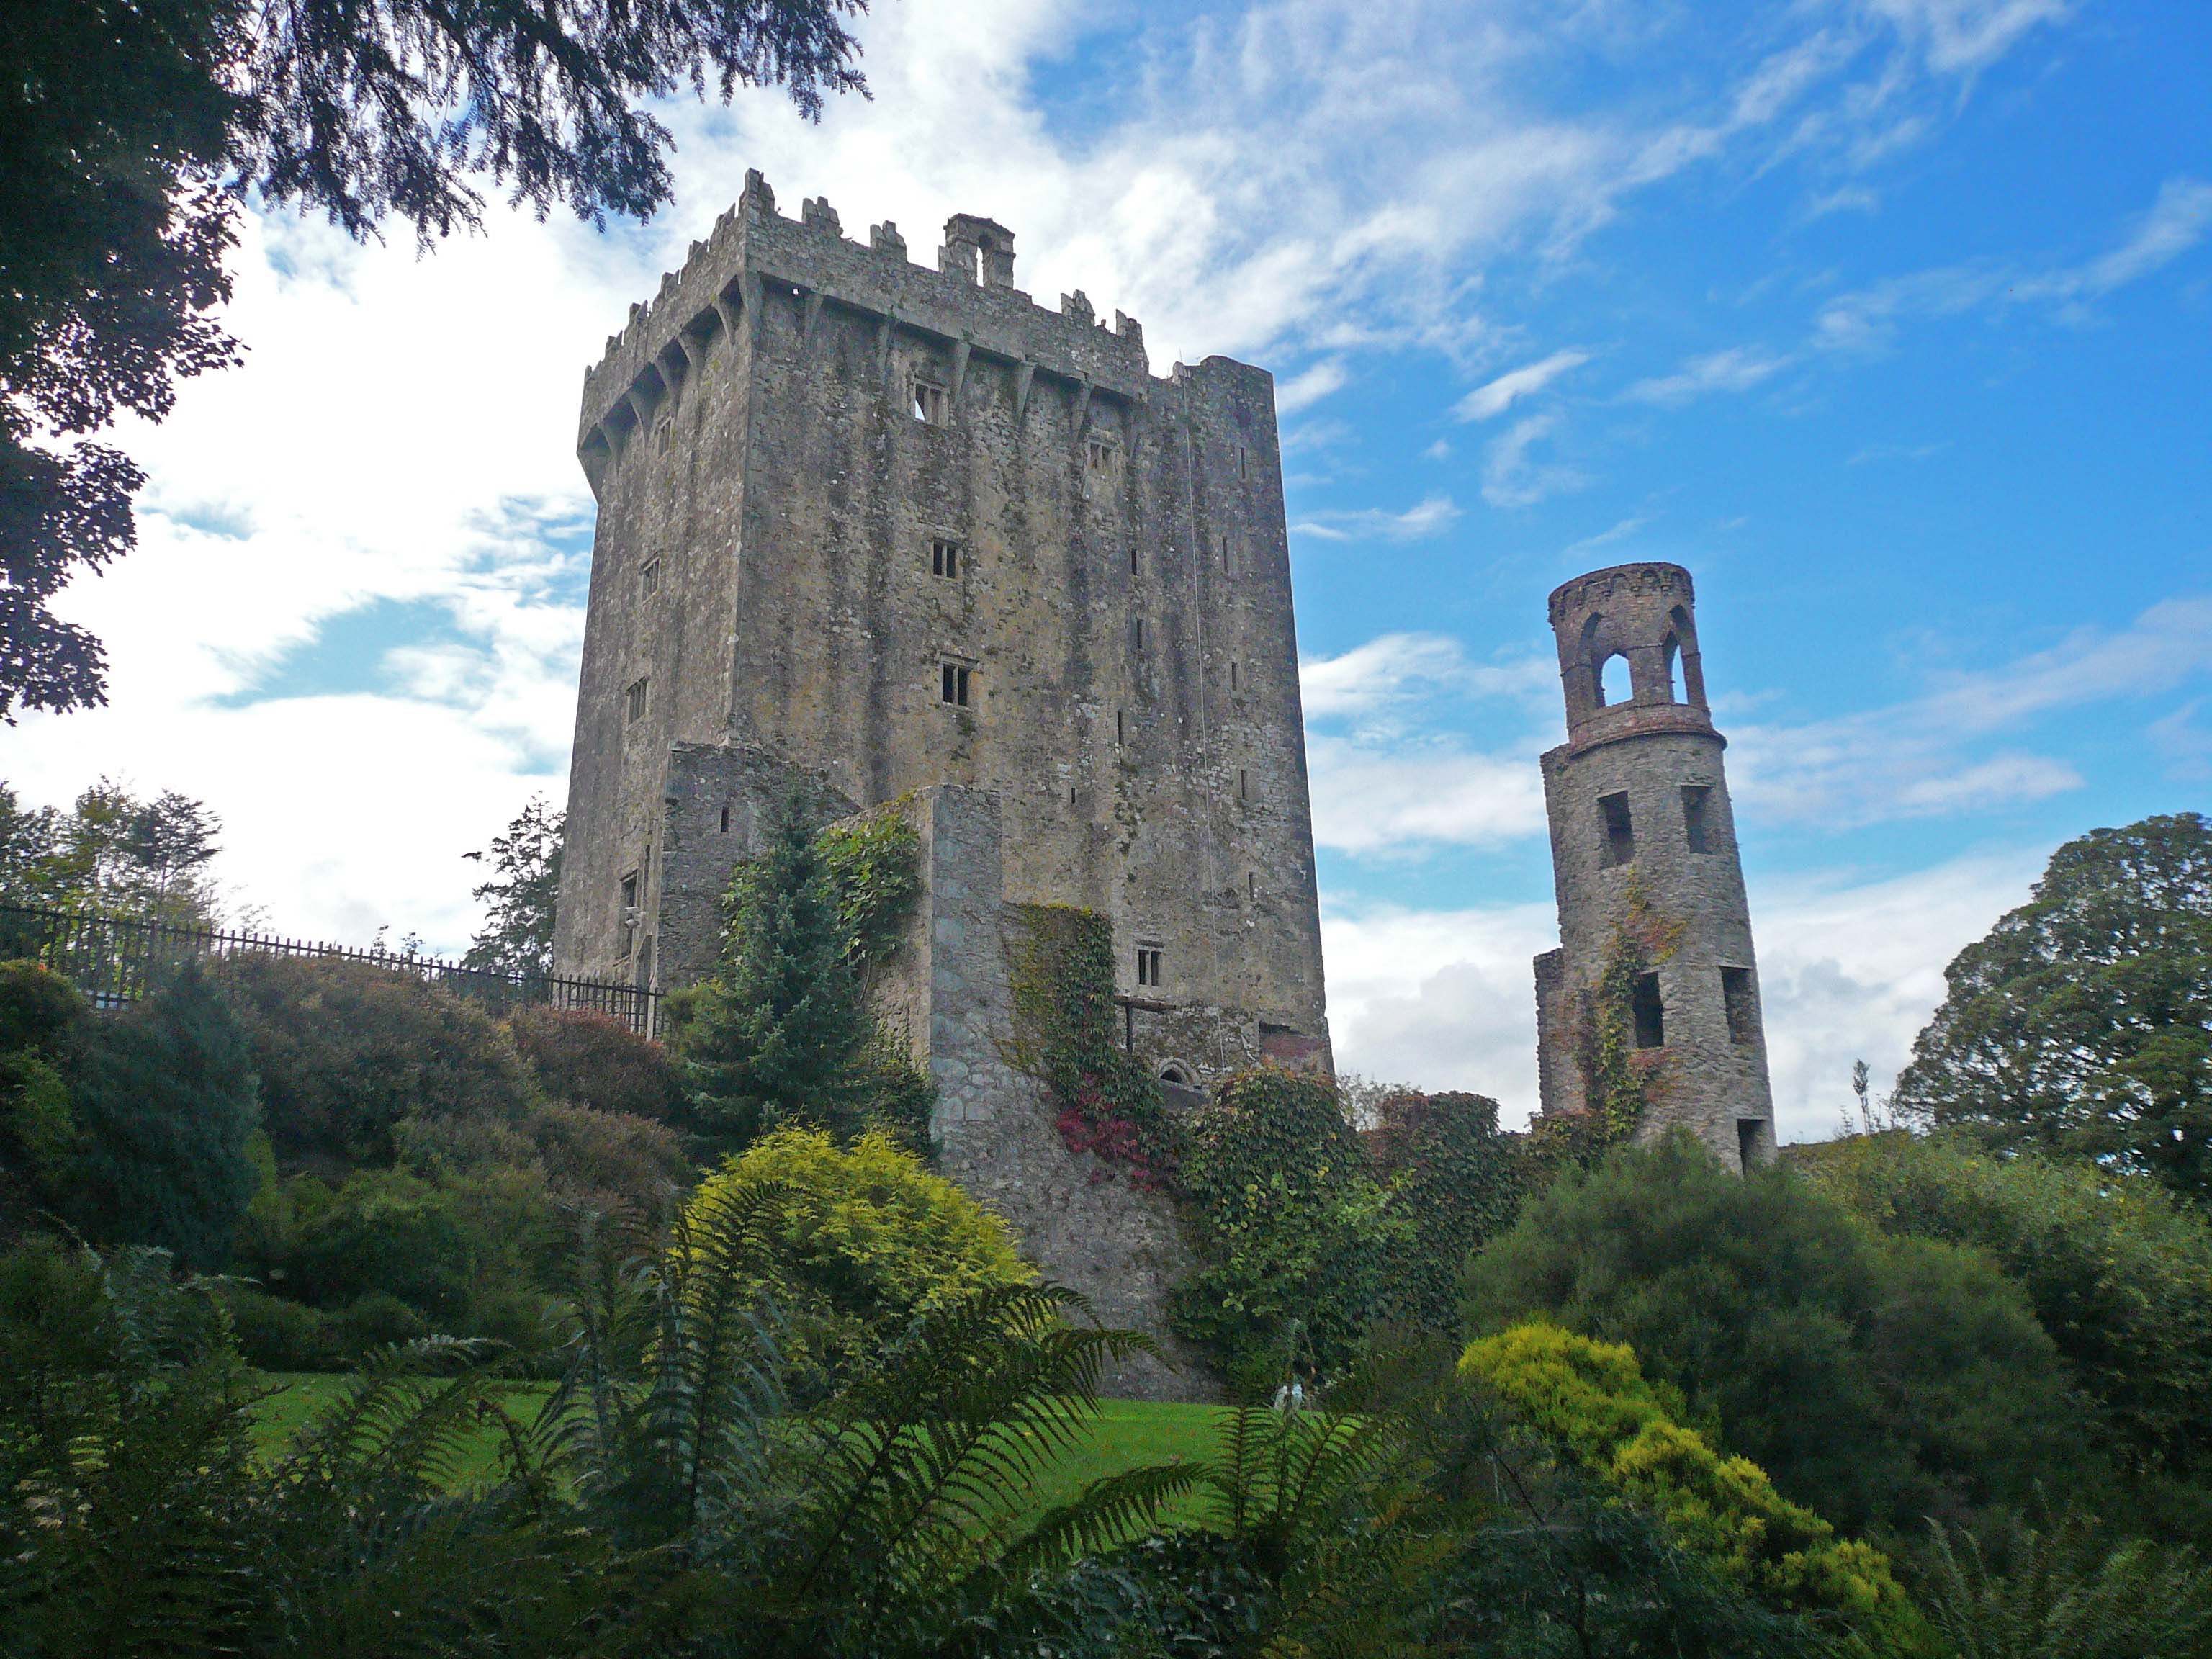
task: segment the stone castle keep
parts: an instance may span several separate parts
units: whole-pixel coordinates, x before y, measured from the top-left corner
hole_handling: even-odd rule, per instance
[[[848,240],[829,203],[810,199],[794,222],[753,173],[740,199],[586,373],[578,450],[599,503],[557,923],[560,970],[681,987],[714,961],[731,875],[794,786],[823,821],[892,801],[921,830],[923,896],[886,1000],[939,1089],[933,1132],[946,1170],[1008,1215],[1047,1272],[1088,1292],[1105,1319],[1152,1328],[1182,1249],[1163,1200],[1094,1182],[1004,1054],[1011,1006],[1000,911],[1006,902],[1079,905],[1111,921],[1122,1040],[1165,1084],[1187,1087],[1260,1060],[1326,1068],[1330,1060],[1273,378],[1221,356],[1153,378],[1136,322],[1100,323],[1079,291],[1048,310],[1013,287],[1013,235],[988,219],[953,216],[933,269],[915,264],[892,224]]]
[[[1638,926],[1638,909],[1672,935],[1632,984],[1629,1025],[1636,1050],[1661,1062],[1639,1139],[1684,1127],[1729,1166],[1747,1169],[1776,1156],[1773,1111],[1747,904],[1718,734],[1707,707],[1690,573],[1674,564],[1642,563],[1598,570],[1563,585],[1548,599],[1565,703],[1568,741],[1541,757],[1562,946],[1535,958],[1541,1108],[1546,1112],[1583,1109],[1589,1000],[1621,929]],[[1626,685],[1608,690],[1607,665],[1625,665]]]

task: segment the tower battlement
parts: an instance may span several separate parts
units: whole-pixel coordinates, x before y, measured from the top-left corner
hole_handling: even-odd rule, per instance
[[[603,358],[586,370],[577,446],[590,474],[680,387],[717,341],[757,317],[767,284],[793,292],[815,313],[829,303],[892,329],[936,338],[1129,404],[1146,400],[1154,386],[1139,324],[1117,311],[1110,327],[1097,319],[1082,291],[1062,296],[1055,312],[1012,286],[1014,234],[994,222],[966,213],[951,216],[935,269],[909,262],[907,242],[890,221],[872,227],[866,246],[845,237],[837,212],[825,198],[807,198],[797,222],[778,214],[773,191],[757,171],[750,171],[739,201],[722,214],[706,239],[693,242],[682,269],[664,274],[653,301],[633,304],[624,330],[608,337]]]

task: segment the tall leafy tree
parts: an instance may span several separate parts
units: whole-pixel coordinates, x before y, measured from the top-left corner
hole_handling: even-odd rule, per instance
[[[105,777],[81,793],[69,811],[23,808],[6,786],[0,786],[0,902],[32,905],[58,905],[102,915],[191,927],[210,927],[219,920],[222,898],[211,868],[220,848],[221,820],[204,802],[170,790],[148,799]]]
[[[533,0],[450,6],[435,0],[15,0],[0,13],[0,721],[29,708],[63,711],[103,701],[105,659],[94,636],[55,615],[51,601],[73,574],[100,569],[136,542],[131,499],[143,476],[116,449],[84,441],[126,410],[155,421],[168,413],[180,380],[237,361],[240,349],[213,316],[231,292],[223,265],[243,196],[326,213],[351,235],[366,238],[396,215],[424,242],[482,222],[484,182],[542,213],[562,204],[596,222],[609,213],[643,218],[671,198],[670,135],[647,106],[685,88],[727,99],[739,85],[783,86],[805,116],[817,118],[826,94],[866,89],[845,23],[866,0]]]
[[[77,1119],[78,1148],[68,1206],[86,1233],[100,1241],[166,1247],[191,1266],[209,1270],[224,1263],[234,1229],[258,1182],[246,1144],[259,1121],[256,1081],[245,1030],[196,963],[187,960],[158,991],[111,1018],[81,1024],[84,1040],[68,1075]]]
[[[2212,1201],[2212,823],[2187,812],[2093,832],[2058,848],[2028,903],[2009,913],[1947,968],[1948,997],[1920,1037],[1895,1091],[1897,1105],[1940,1126],[1958,1126],[1996,1148],[2039,1147],[2154,1176],[2173,1191],[2198,1202]]]
[[[485,920],[462,959],[465,966],[505,973],[550,974],[554,963],[555,924],[565,829],[565,813],[553,811],[542,796],[533,796],[501,836],[495,836],[487,848],[465,854],[466,859],[489,866],[490,878],[472,890],[472,896],[488,906]]]

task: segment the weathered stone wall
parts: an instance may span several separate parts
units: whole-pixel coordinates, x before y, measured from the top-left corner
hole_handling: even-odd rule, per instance
[[[1140,1054],[1212,1069],[1252,1051],[1261,1024],[1325,1066],[1327,1032],[1296,650],[1271,377],[1221,357],[1152,379],[1135,324],[1098,325],[1079,295],[1048,311],[1012,286],[1012,235],[982,220],[956,218],[936,270],[912,264],[890,226],[850,242],[824,203],[787,220],[758,179],[586,376],[580,451],[600,502],[577,732],[557,951],[569,970],[641,973],[617,898],[625,872],[649,870],[665,800],[687,790],[665,775],[672,744],[741,744],[771,751],[863,805],[943,781],[993,790],[1003,802],[1010,897],[1097,908],[1114,922],[1121,991],[1166,1011],[1134,1023]],[[661,914],[659,884],[645,882],[646,936],[659,935],[659,982],[702,959],[690,904]],[[947,707],[939,693],[947,661],[969,669],[969,706]],[[942,423],[916,418],[916,385],[943,394]],[[1138,950],[1158,951],[1163,983],[1136,984]],[[958,549],[958,574],[933,574],[933,539]],[[642,679],[647,689],[635,719],[625,690]]]
[[[1189,1261],[1170,1200],[1128,1188],[1121,1173],[1090,1155],[1072,1152],[1059,1133],[1040,1084],[1012,1064],[1013,1007],[1008,963],[1001,802],[986,791],[936,786],[897,803],[917,830],[923,892],[908,930],[875,987],[878,1012],[907,1033],[917,1061],[927,1067],[939,1092],[931,1129],[939,1167],[972,1195],[1012,1223],[1024,1253],[1050,1278],[1083,1292],[1103,1324],[1148,1330],[1160,1340],[1171,1364],[1138,1355],[1106,1380],[1109,1393],[1127,1398],[1212,1398],[1216,1386],[1202,1362],[1164,1331],[1167,1296]]]
[[[1773,1112],[1750,921],[1719,735],[1706,708],[1689,573],[1672,565],[1636,565],[1590,574],[1556,590],[1551,605],[1568,714],[1570,740],[1542,757],[1562,946],[1536,959],[1540,1085],[1545,1111],[1578,1109],[1586,1103],[1576,1054],[1575,1025],[1581,994],[1603,971],[1608,951],[1639,890],[1656,916],[1680,927],[1674,952],[1658,967],[1665,1050],[1640,1138],[1686,1127],[1729,1166],[1774,1158]],[[1602,664],[1614,654],[1627,659],[1632,695],[1608,706],[1601,693]],[[1619,862],[1602,800],[1625,797],[1633,858]],[[1723,969],[1739,970],[1747,1000],[1731,1027]],[[1702,851],[1693,849],[1686,788],[1702,791]]]

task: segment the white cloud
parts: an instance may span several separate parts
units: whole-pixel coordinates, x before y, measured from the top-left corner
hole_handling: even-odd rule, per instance
[[[1893,23],[1905,37],[1922,47],[1931,68],[1946,74],[1977,72],[2001,57],[2039,24],[2058,22],[2072,10],[2071,0],[1868,0],[1870,11]]]
[[[1851,1061],[1867,1059],[1879,1090],[1886,1091],[1944,993],[1942,969],[1954,954],[2024,898],[2049,849],[1974,854],[1909,876],[1868,880],[1841,872],[1756,884],[1751,896],[1771,1070],[1783,1139],[1825,1139],[1847,1102]],[[1401,907],[1329,904],[1322,914],[1332,1030],[1339,1066],[1378,1078],[1488,1093],[1499,1099],[1508,1124],[1523,1123],[1537,1104],[1533,957],[1558,943],[1552,907],[1526,904],[1427,911]]]
[[[1464,422],[1487,420],[1502,413],[1517,401],[1537,392],[1569,371],[1589,362],[1589,353],[1568,348],[1498,376],[1465,395],[1454,407],[1455,416]]]
[[[1277,413],[1285,415],[1299,411],[1331,395],[1347,383],[1350,375],[1341,358],[1327,358],[1278,387],[1276,397]]]
[[[2063,318],[2084,314],[2087,303],[2145,277],[2191,251],[2212,232],[2212,185],[2187,176],[2166,179],[2154,201],[2112,249],[2082,263],[2030,267],[2016,262],[1988,261],[1940,267],[1894,277],[1838,297],[1823,307],[1815,321],[1814,343],[1825,349],[1865,351],[1886,347],[1893,340],[1899,322],[1912,318],[1952,316],[1985,307],[1998,311],[2029,305],[2051,307]]]
[[[1563,550],[1563,558],[1577,559],[1626,539],[1651,521],[1648,517],[1636,516],[1621,520],[1605,530],[1574,542]]]
[[[1507,698],[1522,702],[1557,689],[1557,672],[1549,661],[1533,656],[1487,664],[1470,662],[1458,640],[1434,634],[1396,633],[1379,636],[1335,657],[1304,659],[1299,666],[1302,703],[1309,723],[1354,715],[1370,715],[1390,706],[1424,697]]]
[[[1583,473],[1565,465],[1540,464],[1532,459],[1531,451],[1551,436],[1558,426],[1558,416],[1549,413],[1521,418],[1491,444],[1486,456],[1482,495],[1492,506],[1511,508],[1531,506],[1553,495],[1577,489],[1589,482]]]
[[[1625,395],[1628,399],[1676,407],[1705,393],[1743,392],[1756,386],[1785,366],[1789,360],[1753,347],[1739,347],[1693,357],[1673,374],[1644,380],[1631,386]]]
[[[1401,542],[1425,539],[1443,532],[1461,516],[1461,510],[1447,495],[1431,495],[1413,507],[1396,513],[1380,508],[1315,510],[1290,525],[1291,531],[1331,541],[1352,541],[1377,538]]]
[[[1980,744],[2023,726],[2038,715],[2065,708],[2158,695],[2212,674],[2212,599],[2189,598],[2154,605],[2120,630],[2079,629],[2058,644],[1990,670],[1940,675],[1923,696],[1882,708],[1799,725],[1741,723],[1730,732],[1734,793],[1770,816],[1839,827],[1963,812],[2048,798],[2080,786],[2080,775],[2061,760],[2011,750],[1981,753]]]
[[[1495,847],[1540,832],[1545,821],[1540,781],[1534,750],[1488,754],[1470,750],[1455,738],[1437,737],[1376,745],[1352,738],[1310,733],[1307,742],[1316,845],[1352,854],[1378,855],[1437,846]]]

